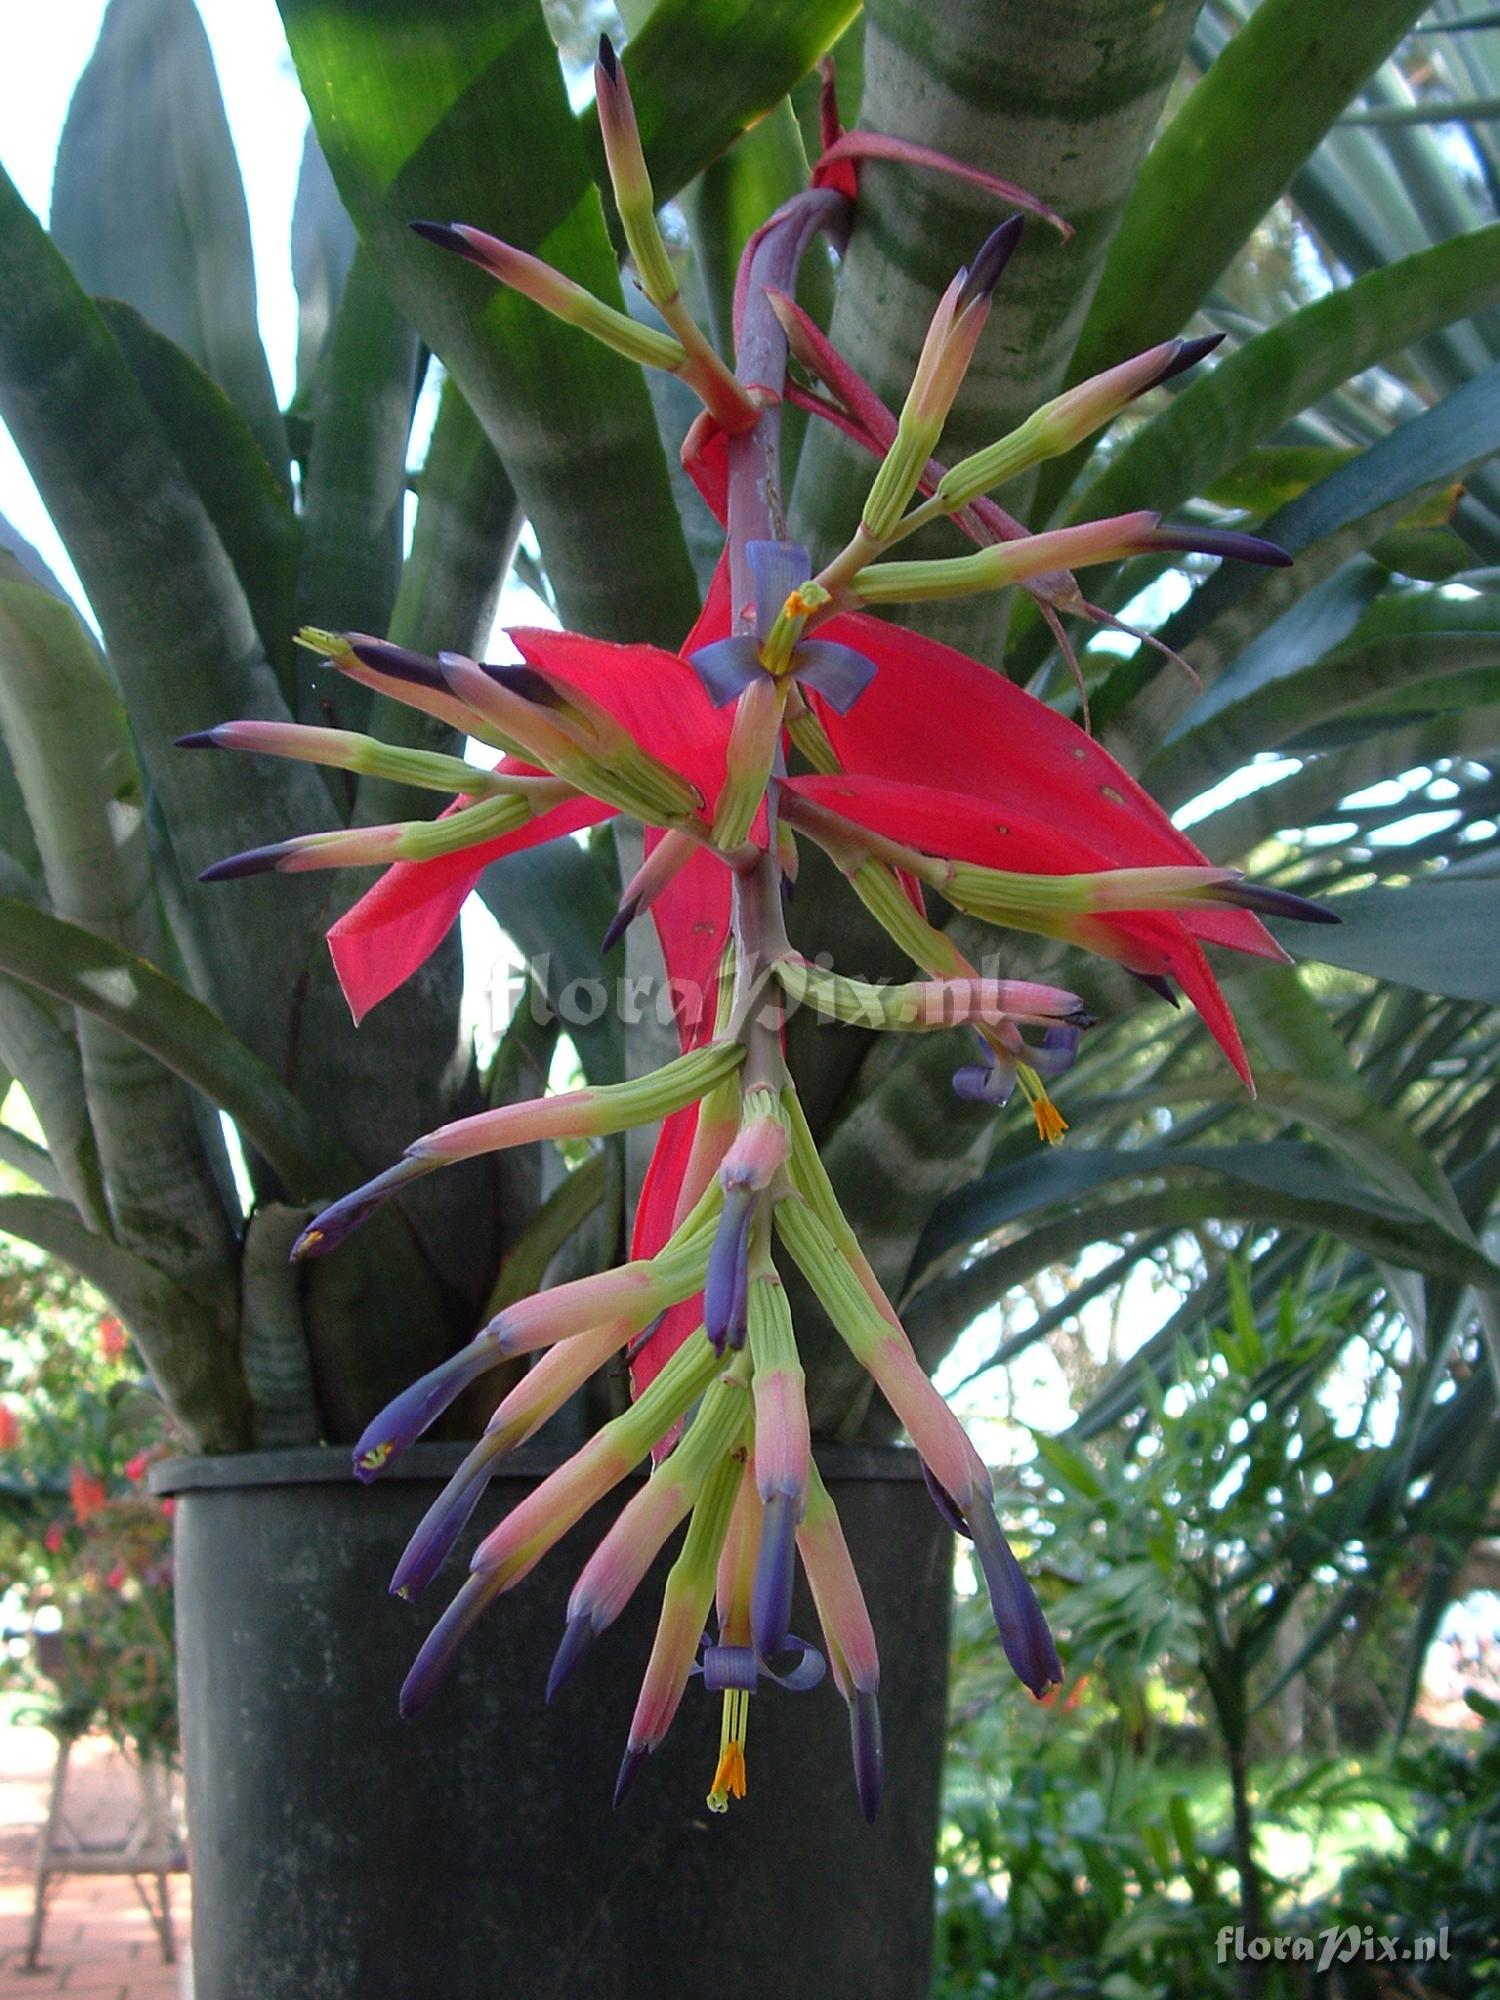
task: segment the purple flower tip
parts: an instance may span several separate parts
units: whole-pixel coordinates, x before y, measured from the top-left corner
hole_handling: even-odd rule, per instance
[[[922,1476],[928,1492],[940,1516],[956,1534],[971,1539],[970,1529],[961,1511],[945,1487],[937,1479],[925,1461],[921,1461]]]
[[[428,688],[442,690],[446,685],[435,660],[404,647],[362,634],[349,634],[349,650],[363,665],[392,679]]]
[[[749,1236],[755,1201],[754,1190],[733,1187],[725,1192],[723,1208],[708,1258],[704,1296],[705,1329],[716,1353],[722,1355],[726,1347],[743,1347],[747,1326]]]
[[[201,871],[197,879],[203,883],[247,877],[276,870],[289,851],[290,843],[277,843],[245,851],[212,864]]]
[[[325,1255],[339,1246],[353,1231],[404,1185],[432,1169],[432,1163],[426,1160],[404,1159],[334,1203],[316,1217],[298,1237],[289,1255],[292,1262]]]
[[[992,231],[968,268],[955,306],[955,317],[976,302],[991,296],[1023,233],[1024,221],[1021,215],[1013,214]]]
[[[426,1704],[450,1664],[457,1649],[486,1606],[493,1592],[487,1577],[471,1577],[465,1582],[426,1639],[403,1684],[399,1698],[399,1713],[403,1719],[410,1719]]]
[[[1274,916],[1289,920],[1321,924],[1339,924],[1343,920],[1335,910],[1287,890],[1248,882],[1223,884],[1212,892],[1216,900],[1249,910],[1264,916]]]
[[[490,1466],[486,1464],[466,1478],[462,1467],[431,1506],[401,1555],[389,1587],[391,1594],[406,1599],[414,1598],[427,1588],[447,1560],[490,1482]]]
[[[552,682],[536,669],[524,664],[505,663],[501,664],[484,662],[480,664],[486,676],[515,695],[536,705],[556,709],[565,706],[563,699]]]
[[[851,1740],[856,1786],[862,1814],[867,1824],[873,1824],[878,1812],[883,1786],[883,1755],[882,1734],[877,1695],[872,1691],[856,1691],[850,1703]]]
[[[764,1661],[773,1658],[785,1645],[790,1619],[795,1562],[795,1541],[802,1496],[778,1491],[765,1500],[759,1550],[751,1597],[751,1628],[756,1652]]]
[[[1020,1680],[1038,1700],[1062,1681],[1063,1673],[1052,1636],[1034,1592],[1008,1544],[988,1496],[977,1494],[967,1514],[975,1547],[986,1582],[995,1622],[1007,1660]]]
[[[631,1745],[627,1747],[615,1785],[611,1806],[617,1810],[631,1789],[648,1753],[648,1747]]]
[[[463,256],[472,258],[473,253],[470,246],[462,234],[454,225],[425,220],[412,220],[407,224],[410,229],[425,240]]]
[[[1226,336],[1222,331],[1217,333],[1181,340],[1174,355],[1157,379],[1158,384],[1182,374],[1196,365],[1219,346]]]
[[[1200,553],[1267,567],[1288,567],[1294,562],[1292,555],[1277,545],[1264,538],[1235,531],[1206,529],[1168,529],[1156,530],[1150,537],[1151,545],[1161,549]]]
[[[480,1337],[438,1366],[425,1374],[389,1403],[368,1426],[356,1444],[353,1457],[355,1477],[367,1482],[389,1468],[474,1379],[496,1365],[501,1358],[495,1342]]]
[[[174,747],[183,748],[221,748],[216,728],[186,733],[174,740]]]
[[[572,1674],[592,1645],[597,1635],[590,1614],[584,1614],[569,1619],[550,1670],[546,1687],[545,1700],[550,1703]]]
[[[1163,975],[1136,973],[1132,975],[1143,985],[1175,1009],[1180,1009],[1182,1002],[1169,980]]]
[[[618,72],[618,60],[612,42],[607,34],[600,34],[597,57],[599,66],[612,84],[615,80]]]
[[[633,921],[639,909],[639,897],[623,900],[601,939],[600,954],[607,954],[618,944]]]

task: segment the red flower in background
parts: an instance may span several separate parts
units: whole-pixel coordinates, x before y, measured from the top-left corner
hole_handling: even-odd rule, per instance
[[[69,1480],[69,1494],[75,1520],[79,1526],[84,1526],[106,1506],[108,1497],[104,1482],[76,1463],[71,1470]]]

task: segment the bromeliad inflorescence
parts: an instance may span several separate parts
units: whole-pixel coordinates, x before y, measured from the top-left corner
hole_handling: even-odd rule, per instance
[[[1062,939],[1118,960],[1163,993],[1182,986],[1247,1084],[1245,1053],[1201,944],[1283,958],[1255,913],[1323,914],[1213,866],[1084,730],[980,664],[862,608],[1020,584],[1062,639],[1061,613],[1113,621],[1083,599],[1072,570],[1143,551],[1191,548],[1271,564],[1282,552],[1249,536],[1167,529],[1145,512],[1031,536],[987,495],[993,487],[1098,429],[1136,396],[1201,358],[1212,342],[1171,340],[1060,396],[1003,440],[946,468],[934,456],[1021,224],[1004,222],[940,300],[903,410],[893,416],[791,299],[798,263],[817,233],[846,234],[862,152],[946,164],[876,135],[840,134],[830,94],[815,182],[752,237],[739,278],[733,372],[687,316],[657,223],[624,75],[606,41],[596,71],[600,119],[621,220],[640,282],[667,330],[642,329],[531,256],[462,224],[413,226],[639,362],[676,373],[704,403],[683,458],[726,531],[726,547],[699,621],[677,654],[538,629],[512,632],[522,665],[420,656],[366,634],[303,633],[335,669],[439,718],[500,754],[493,770],[332,730],[232,721],[183,740],[377,773],[453,796],[436,820],[306,835],[220,862],[208,876],[381,863],[387,873],[329,933],[336,966],[357,1018],[433,951],[489,860],[622,812],[645,826],[645,861],[625,890],[611,938],[649,909],[673,984],[682,1054],[647,1077],[490,1110],[417,1139],[399,1162],[319,1215],[293,1254],[324,1255],[383,1202],[447,1163],[536,1140],[585,1140],[664,1120],[636,1216],[631,1261],[505,1306],[456,1354],[397,1397],[358,1441],[356,1473],[375,1478],[475,1380],[518,1356],[534,1357],[407,1546],[391,1587],[415,1597],[443,1566],[499,1462],[615,1354],[628,1354],[635,1400],[500,1521],[420,1652],[401,1695],[405,1713],[421,1705],[472,1622],[645,1459],[653,1466],[577,1579],[547,1693],[557,1692],[685,1521],[615,1794],[662,1740],[694,1672],[725,1704],[710,1806],[744,1793],[748,1703],[762,1680],[802,1690],[828,1670],[850,1709],[858,1801],[872,1818],[882,1785],[876,1639],[838,1518],[811,1451],[803,1372],[778,1260],[790,1259],[910,1435],[942,1513],[973,1541],[1008,1661],[1038,1698],[1062,1672],[1040,1607],[998,1524],[989,1471],[928,1379],[839,1206],[785,1061],[783,1023],[792,1005],[881,1031],[973,1030],[980,1053],[953,1077],[958,1094],[1002,1106],[1019,1087],[1047,1141],[1065,1129],[1047,1086],[1071,1064],[1090,1019],[1077,996],[1043,984],[982,976],[927,914],[926,891],[987,922]],[[788,397],[842,427],[880,461],[849,542],[818,572],[782,529],[776,477],[779,408]],[[789,945],[782,909],[803,840],[820,848],[923,976],[880,988],[809,962]],[[961,559],[889,560],[908,534],[944,516],[978,545]],[[788,1631],[799,1558],[817,1611],[821,1651]],[[1058,223],[1040,203],[997,182],[995,190]],[[816,386],[788,380],[789,353]]]

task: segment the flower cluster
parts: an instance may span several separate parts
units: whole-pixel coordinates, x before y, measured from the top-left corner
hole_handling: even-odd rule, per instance
[[[400,1161],[320,1214],[293,1254],[325,1255],[380,1204],[449,1162],[541,1139],[589,1139],[664,1120],[637,1212],[630,1262],[510,1304],[377,1417],[355,1449],[359,1477],[376,1477],[476,1379],[518,1356],[534,1357],[400,1557],[391,1588],[411,1597],[433,1581],[501,1460],[615,1353],[628,1354],[635,1399],[488,1533],[406,1680],[403,1710],[420,1706],[474,1620],[645,1459],[653,1463],[574,1585],[549,1696],[617,1616],[670,1536],[685,1521],[615,1798],[664,1736],[694,1671],[725,1700],[711,1807],[744,1792],[748,1700],[764,1677],[798,1690],[828,1670],[850,1709],[858,1800],[873,1817],[882,1783],[876,1639],[837,1515],[811,1452],[804,1379],[778,1259],[790,1259],[915,1442],[939,1509],[973,1543],[1009,1663],[1038,1698],[1063,1671],[1038,1603],[997,1522],[990,1474],[925,1373],[839,1206],[784,1059],[782,1024],[792,1003],[881,1030],[973,1029],[980,1053],[954,1076],[959,1095],[1003,1105],[1019,1088],[1047,1141],[1065,1129],[1047,1085],[1071,1064],[1090,1019],[1077,995],[1037,983],[983,977],[928,915],[928,892],[988,923],[1062,939],[1119,961],[1163,994],[1182,987],[1247,1085],[1246,1056],[1202,945],[1282,958],[1256,911],[1318,914],[1212,865],[1083,729],[970,658],[867,613],[865,607],[1022,585],[1061,635],[1061,613],[1095,617],[1072,571],[1142,551],[1189,548],[1274,564],[1282,553],[1250,537],[1170,530],[1146,512],[1031,536],[988,496],[992,488],[1095,431],[1135,397],[1200,359],[1213,342],[1169,341],[1057,397],[1006,438],[948,467],[933,457],[1022,223],[1003,223],[940,300],[903,410],[890,413],[791,300],[798,261],[817,233],[847,231],[858,158],[872,152],[943,166],[893,141],[840,132],[830,96],[815,185],[772,217],[747,247],[737,298],[734,373],[687,316],[660,236],[623,72],[606,42],[596,72],[600,118],[620,216],[639,279],[663,326],[644,329],[529,255],[464,224],[413,227],[641,363],[675,372],[704,404],[683,458],[726,531],[726,548],[699,620],[677,653],[542,629],[511,632],[521,665],[422,657],[367,634],[303,633],[336,670],[445,721],[499,755],[493,770],[336,731],[244,720],[183,739],[378,773],[453,796],[437,820],[307,835],[225,860],[209,876],[385,863],[385,875],[329,933],[335,964],[357,1017],[431,953],[490,860],[622,812],[645,826],[645,862],[625,890],[610,940],[649,910],[679,991],[681,1054],[648,1077],[489,1110],[416,1139]],[[818,571],[782,527],[775,477],[778,409],[790,397],[841,427],[879,460],[861,519],[847,545]],[[921,976],[881,989],[810,963],[789,945],[782,909],[803,842],[823,850]],[[947,517],[977,545],[958,560],[890,560],[910,533]],[[789,1633],[794,1567],[800,1559],[817,1612],[821,1649]],[[1030,196],[998,189],[1055,222]]]

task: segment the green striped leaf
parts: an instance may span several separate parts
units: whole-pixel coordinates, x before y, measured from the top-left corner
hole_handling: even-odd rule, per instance
[[[55,162],[50,230],[87,291],[127,302],[208,372],[237,406],[282,488],[287,484],[287,443],[259,334],[248,213],[208,40],[193,0],[109,0],[97,46],[75,90]]]
[[[98,312],[115,340],[163,436],[203,506],[242,587],[263,649],[286,686],[292,677],[293,587],[298,557],[299,529],[286,494],[276,481],[246,422],[216,382],[184,351],[150,325],[134,307],[112,299],[100,299]]]
[[[1263,0],[1185,101],[1152,149],[1134,187],[1067,375],[1077,381],[1179,331],[1356,90],[1382,62],[1423,9],[1424,0],[1374,0],[1352,12],[1343,0]],[[1039,486],[1039,511],[1048,513],[1076,470],[1077,457],[1055,463]]]
[[[78,1008],[126,1036],[196,1088],[235,1120],[249,1145],[255,1147],[294,1190],[304,1196],[326,1195],[359,1178],[354,1163],[318,1126],[284,1084],[199,1001],[145,961],[84,930],[7,897],[0,897],[0,970]]]

